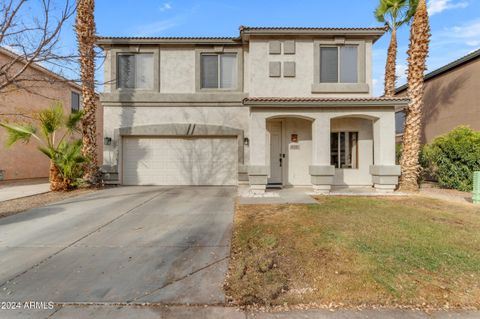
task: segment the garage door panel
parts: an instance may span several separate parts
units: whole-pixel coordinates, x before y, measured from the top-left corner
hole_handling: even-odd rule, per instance
[[[123,183],[127,185],[237,185],[237,143],[236,138],[132,138],[124,138],[123,149]]]

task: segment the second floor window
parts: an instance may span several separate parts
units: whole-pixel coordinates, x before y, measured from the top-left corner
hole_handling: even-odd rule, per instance
[[[236,82],[237,74],[237,55],[229,53],[221,54],[201,54],[201,89],[235,89],[237,84]]]
[[[396,134],[402,134],[404,133],[405,117],[405,113],[404,111],[400,111],[395,113],[395,118]]]
[[[71,112],[78,112],[80,109],[80,94],[72,91],[71,94]]]
[[[349,46],[325,47],[320,47],[320,83],[358,83],[358,46]]]
[[[119,54],[117,60],[117,87],[123,89],[153,89],[154,66],[153,59],[153,54],[149,53],[140,53],[136,54]]]

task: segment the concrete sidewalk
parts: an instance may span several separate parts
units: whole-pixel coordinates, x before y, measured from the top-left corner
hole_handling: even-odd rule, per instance
[[[0,202],[15,199],[26,197],[39,194],[46,193],[50,191],[49,186],[50,188],[50,183],[39,183],[41,184],[21,185],[4,186],[0,188]]]
[[[66,305],[50,310],[0,310],[1,319],[26,318],[43,319],[47,318],[56,319],[100,319],[105,318],[138,319],[174,319],[193,318],[206,319],[210,318],[221,319],[248,319],[252,318],[261,319],[381,319],[468,319],[480,318],[480,312],[448,312],[440,311],[429,314],[419,311],[395,310],[365,310],[361,311],[351,310],[340,310],[336,311],[320,310],[297,311],[273,313],[249,312],[234,308],[220,307],[185,306],[145,306],[93,305]]]

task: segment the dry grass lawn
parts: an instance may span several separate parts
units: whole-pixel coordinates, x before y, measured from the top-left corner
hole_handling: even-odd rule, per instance
[[[240,305],[289,305],[313,303],[327,305],[331,303],[349,306],[387,306],[399,305],[416,307],[421,306],[439,308],[480,308],[480,208],[420,197],[363,198],[359,197],[320,197],[316,205],[241,205],[237,207],[230,268],[225,285],[226,292],[232,303]]]

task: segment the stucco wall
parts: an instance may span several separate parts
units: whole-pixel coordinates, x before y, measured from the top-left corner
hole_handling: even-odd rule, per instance
[[[428,80],[425,84],[423,127],[422,134],[422,143],[430,143],[434,138],[447,132],[460,125],[467,125],[476,130],[480,130],[480,58],[477,59],[443,74]],[[407,91],[403,91],[399,96],[406,96]]]
[[[0,93],[0,100],[0,119],[1,122],[35,122],[29,118],[13,115],[21,113],[30,116],[35,112],[49,107],[56,101],[62,102],[66,114],[70,113],[71,109],[71,91],[79,92],[78,88],[70,85],[57,79],[53,79],[51,83],[47,82],[38,83],[34,88],[29,89],[33,92],[28,92],[24,90],[14,90],[7,93]],[[48,177],[49,169],[49,162],[45,155],[37,149],[39,144],[33,138],[29,144],[18,143],[9,148],[5,147],[7,135],[4,129],[0,127],[0,170],[5,170],[5,180],[19,179],[40,178]],[[103,114],[101,105],[98,102],[97,123],[97,138],[99,162],[101,163],[103,154],[102,148],[103,144]],[[9,57],[0,54],[0,64],[5,63]],[[34,74],[39,74],[37,70],[29,69],[27,72]]]

